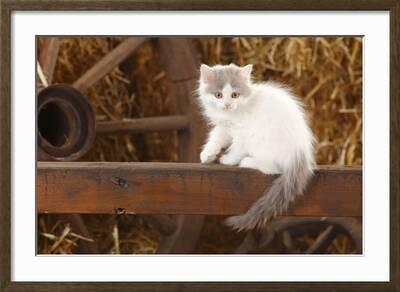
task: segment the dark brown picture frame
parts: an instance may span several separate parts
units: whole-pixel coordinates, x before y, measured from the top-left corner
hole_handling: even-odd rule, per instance
[[[339,0],[335,1],[307,0],[298,1],[284,0],[255,0],[251,1],[229,0],[212,1],[158,0],[141,1],[137,0],[70,0],[63,1],[49,0],[0,0],[1,24],[0,58],[1,62],[0,99],[0,141],[1,147],[0,166],[0,291],[196,291],[200,290],[215,291],[292,291],[296,290],[311,291],[331,290],[366,291],[400,291],[400,180],[399,176],[400,164],[399,150],[400,146],[400,15],[400,0]],[[115,283],[103,282],[11,282],[11,240],[10,236],[11,222],[10,214],[11,202],[11,149],[10,145],[11,137],[10,117],[11,113],[11,25],[10,21],[12,12],[17,10],[176,10],[288,10],[292,11],[301,10],[377,10],[390,11],[390,221],[390,282],[272,282],[239,282],[235,283],[225,282],[121,282]]]

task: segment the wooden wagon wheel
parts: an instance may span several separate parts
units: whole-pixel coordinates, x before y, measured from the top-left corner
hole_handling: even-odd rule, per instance
[[[272,249],[274,254],[279,249],[279,253],[288,254],[302,253],[309,254],[325,254],[327,249],[339,234],[344,235],[350,239],[355,247],[353,253],[358,254],[362,254],[362,229],[361,224],[357,219],[351,218],[340,218],[328,217],[324,218],[314,217],[280,217],[271,222],[260,231],[249,232],[240,246],[236,249],[235,253],[239,254],[250,253],[260,254],[261,253],[271,253]],[[315,240],[305,251],[299,251],[294,248],[293,239],[304,234],[311,234],[317,237]]]
[[[199,64],[197,55],[190,41],[183,38],[164,38],[159,41],[161,55],[167,76],[171,82],[171,87],[176,103],[178,115],[169,117],[159,117],[105,122],[99,123],[96,127],[96,133],[102,135],[136,133],[141,133],[153,131],[162,131],[177,130],[179,138],[179,156],[181,161],[197,163],[201,144],[203,140],[204,130],[195,106],[190,100],[197,77],[197,72]],[[158,226],[163,236],[157,253],[191,253],[195,247],[204,221],[204,216],[188,215],[173,216],[165,215],[155,215],[153,216],[144,216]],[[71,86],[82,93],[130,56],[134,51],[146,38],[140,37],[128,38],[119,45],[88,70],[77,80]],[[45,83],[51,83],[54,71],[59,48],[59,38],[46,38],[39,59],[43,73],[46,78]],[[76,215],[71,219],[78,220],[76,226],[87,235],[87,231],[81,217]],[[93,253],[93,249],[87,253]]]
[[[46,38],[42,49],[38,59],[38,71],[41,82],[41,87],[38,96],[38,144],[38,161],[60,159],[75,160],[84,154],[93,142],[95,124],[94,115],[90,106],[82,95],[77,91],[72,88],[61,86],[51,86],[59,48],[59,38]],[[82,217],[78,214],[72,214],[68,215],[58,215],[57,219],[63,221],[70,222],[72,230],[77,230],[79,233],[88,238],[92,237]],[[77,126],[78,121],[86,123],[88,132],[82,133],[75,131],[71,135],[73,138],[67,143],[60,141],[60,138],[66,139],[65,135],[70,136],[71,133],[64,133],[66,124],[73,124]],[[83,241],[78,246],[77,253],[82,254],[95,254],[99,253],[97,246],[94,243]],[[57,128],[47,127],[46,134],[40,132],[41,124],[49,124],[56,124]],[[74,108],[79,108],[80,113],[76,112]],[[58,132],[54,134],[54,129]],[[74,149],[77,145],[79,149]],[[54,123],[55,118],[58,122]],[[59,120],[62,118],[66,120]]]

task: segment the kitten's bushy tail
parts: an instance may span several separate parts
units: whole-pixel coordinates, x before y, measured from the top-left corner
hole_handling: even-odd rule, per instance
[[[225,223],[234,229],[239,231],[244,230],[248,230],[262,226],[274,217],[281,214],[287,210],[290,204],[298,197],[302,195],[309,181],[313,174],[313,169],[315,165],[314,161],[307,158],[304,153],[297,153],[291,164],[281,176],[274,180],[271,187],[263,193],[263,194],[251,207],[245,214],[230,217],[226,219]]]

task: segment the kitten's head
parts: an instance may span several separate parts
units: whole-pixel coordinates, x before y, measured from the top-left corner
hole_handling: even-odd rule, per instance
[[[210,106],[225,111],[234,111],[247,103],[251,93],[251,77],[252,65],[248,65],[241,67],[233,64],[227,65],[218,65],[211,67],[204,64],[200,66],[200,97],[205,105]]]

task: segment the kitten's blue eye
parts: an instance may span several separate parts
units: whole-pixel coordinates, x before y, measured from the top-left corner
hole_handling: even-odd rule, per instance
[[[216,98],[222,98],[222,93],[220,92],[216,92],[215,95]]]
[[[237,92],[233,92],[231,95],[232,98],[237,98],[241,95]]]

